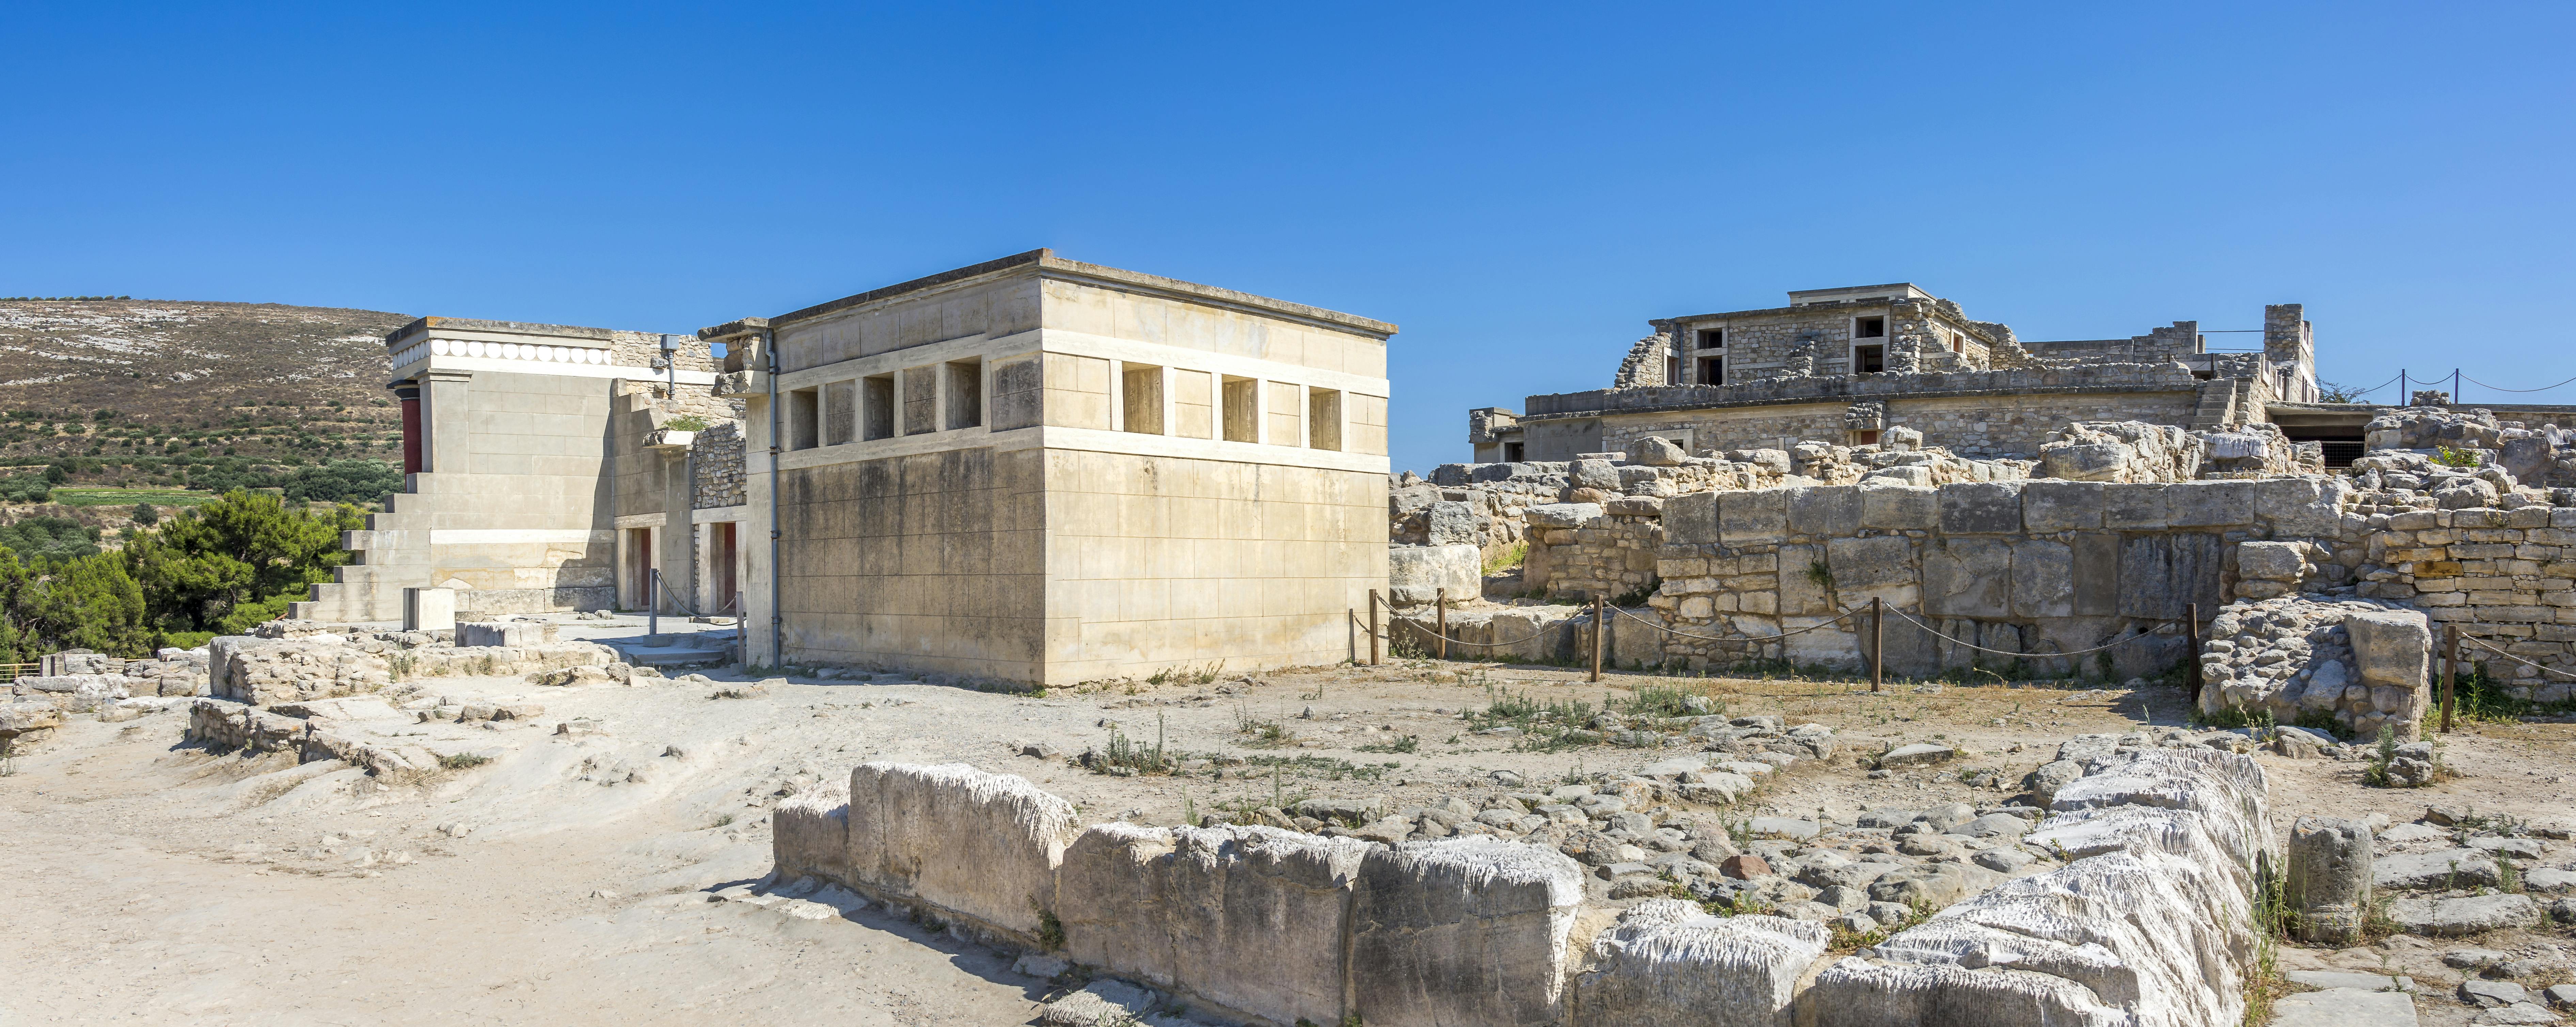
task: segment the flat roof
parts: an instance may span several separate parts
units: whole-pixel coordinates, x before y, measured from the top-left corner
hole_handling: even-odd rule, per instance
[[[591,327],[445,317],[428,316],[417,319],[384,335],[387,346],[395,345],[413,335],[440,328],[464,331],[479,331],[600,340],[612,338],[611,329]]]
[[[1396,325],[1359,316],[1223,288],[1104,266],[1072,261],[1054,256],[1051,249],[1043,248],[959,268],[817,304],[769,319],[771,327],[813,318],[915,292],[973,278],[1031,268],[1039,271],[1266,313],[1272,313],[1317,322],[1383,338],[1399,331]]]

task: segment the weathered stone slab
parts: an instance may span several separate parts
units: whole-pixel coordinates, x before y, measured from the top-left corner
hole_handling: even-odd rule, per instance
[[[774,869],[778,880],[788,883],[807,876],[840,882],[850,881],[849,799],[848,780],[826,780],[809,787],[777,803],[772,815]]]
[[[2020,482],[1972,482],[1946,485],[1939,488],[1940,527],[1946,534],[2001,534],[2016,533],[2022,530]]]
[[[1846,537],[1856,534],[1862,524],[1862,489],[1856,486],[1821,486],[1790,490],[1789,495],[1788,525],[1791,533],[1828,538]]]
[[[2528,895],[2504,893],[2500,894],[2446,899],[2402,898],[2389,903],[2389,916],[2409,933],[2439,937],[2468,936],[2502,929],[2535,927],[2542,922],[2540,907]]]
[[[2275,1001],[2276,1014],[2270,1027],[2415,1027],[2419,1022],[2412,998],[2403,993],[2342,988],[2286,995]]]
[[[1088,828],[1064,853],[1056,911],[1065,934],[1065,954],[1076,962],[1279,1022],[1341,1022],[1346,982],[1342,943],[1349,929],[1350,891],[1367,843],[1257,826],[1165,829],[1113,822]]]
[[[1783,541],[1787,536],[1787,495],[1790,489],[1764,489],[1751,491],[1719,493],[1718,506],[1719,541],[1729,545],[1767,544]]]
[[[2305,940],[2356,944],[2371,895],[2373,844],[2368,824],[2350,819],[2302,816],[2293,823],[2288,848],[2287,889],[2290,901],[2299,913],[2298,930]]]
[[[2167,525],[2163,491],[2171,486],[2159,483],[2108,483],[2103,486],[2103,527],[2114,530],[2135,531],[2162,531]]]
[[[2100,530],[2103,525],[2103,485],[2098,482],[2067,481],[2043,479],[2024,482],[2021,490],[2023,523],[2026,531],[2038,533],[2078,530],[2087,531]]]
[[[2254,517],[2254,482],[2229,480],[2185,482],[2165,485],[2163,493],[2167,508],[2166,525],[2172,528],[2207,527],[2229,527],[2252,524]]]
[[[1582,974],[1576,986],[1576,1023],[1653,1027],[1774,1027],[1781,1022],[1805,968],[1824,953],[1830,934],[1823,925],[1768,916],[1713,917],[1690,902],[1657,898],[1627,909],[1616,926],[1597,935],[1591,948],[1593,969]]]
[[[1861,489],[1862,503],[1862,527],[1883,530],[1930,530],[1938,525],[1938,503],[1937,490],[1927,487],[1890,485],[1862,485]]]
[[[2048,540],[2024,540],[2013,543],[2010,574],[2013,616],[2033,618],[2060,618],[2074,615],[2074,550],[2065,543]]]
[[[871,761],[853,769],[848,816],[851,883],[923,902],[1029,938],[1038,933],[1040,912],[1055,905],[1055,873],[1065,847],[1077,834],[1072,805],[1015,775],[989,774],[962,763],[924,766]]]
[[[2118,614],[2120,596],[2119,583],[2120,539],[2115,533],[2094,532],[2076,534],[2071,541],[2073,581],[2071,603],[2072,615],[2084,617],[2106,617]]]
[[[1388,552],[1390,601],[1402,606],[1434,602],[1444,588],[1451,599],[1460,600],[1480,598],[1482,593],[1482,552],[1476,545],[1434,545],[1430,546],[1390,546]]]
[[[1717,492],[1696,492],[1673,497],[1665,503],[1662,520],[1667,543],[1677,545],[1704,545],[1717,543],[1719,539],[1717,528]]]
[[[1941,617],[2002,617],[2010,615],[2010,543],[1997,539],[1953,538],[1941,546],[1927,547],[1923,554],[1923,603],[1926,613]]]
[[[1582,890],[1580,865],[1557,851],[1484,837],[1401,844],[1391,849],[1373,849],[1363,858],[1353,900],[1350,958],[1351,1011],[1365,1023],[1539,1025],[1561,1018],[1570,935]]]
[[[1826,559],[1837,589],[1848,603],[1859,603],[1874,595],[1893,598],[1894,590],[1913,587],[1919,579],[1913,564],[1913,540],[1901,535],[1880,535],[1866,538],[1834,538],[1825,543]]]
[[[2351,613],[2344,619],[2362,684],[2418,690],[2426,686],[2431,638],[2428,619],[2422,612],[2410,610],[2382,610]]]
[[[2188,605],[2197,603],[2206,611],[2215,610],[2221,600],[2219,592],[2223,555],[2223,536],[2201,533],[2130,536],[2123,542],[2120,567],[2121,615],[2133,617],[2170,620],[2182,618]]]
[[[1530,506],[1524,512],[1526,523],[1532,527],[1555,528],[1575,528],[1606,515],[1604,508],[1598,503],[1555,503]]]

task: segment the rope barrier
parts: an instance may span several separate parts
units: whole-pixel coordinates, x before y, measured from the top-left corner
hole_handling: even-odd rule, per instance
[[[2461,633],[2460,639],[2504,658],[2544,672],[2575,680],[2576,674],[2544,666],[2496,648],[2480,639]]]
[[[1475,642],[1443,635],[1436,630],[1409,616],[1394,613],[1390,610],[1389,615],[1390,621],[1407,623],[1432,636],[1455,644],[1488,647],[1497,647],[1520,644],[1540,637],[1545,632],[1535,632],[1521,639],[1509,642]]]
[[[1675,636],[1718,642],[1752,642],[1757,644],[1779,640],[1817,630],[1857,614],[1859,610],[1848,610],[1824,622],[1794,631],[1765,636],[1726,637],[1701,635],[1677,630],[1643,619],[1621,608],[1611,607],[1619,614],[1639,623]]]
[[[2465,378],[2469,382],[2501,392],[2516,393],[2532,393],[2552,390],[2576,382],[2576,376],[2553,385],[2534,389],[2511,389],[2491,385],[2473,378]]]
[[[2075,657],[2108,650],[2147,637],[2146,632],[2126,637],[2102,646],[2070,652],[2016,652],[1983,647],[1946,635],[1901,610],[1895,610],[1897,615],[1914,624],[1929,634],[1961,646],[1992,654],[2020,657]],[[2164,621],[2169,624],[2179,621]]]

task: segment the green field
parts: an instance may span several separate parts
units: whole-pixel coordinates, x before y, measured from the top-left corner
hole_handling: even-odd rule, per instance
[[[58,487],[51,491],[51,502],[72,506],[131,506],[139,502],[147,502],[159,506],[197,506],[219,497],[214,493],[181,489],[148,489],[97,487]]]

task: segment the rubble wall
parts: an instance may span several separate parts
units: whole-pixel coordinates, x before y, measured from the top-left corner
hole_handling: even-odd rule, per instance
[[[2391,515],[2372,515],[2364,540],[2369,578],[2360,585],[2361,595],[2400,600],[2425,611],[2439,629],[2455,624],[2463,635],[2542,666],[2576,675],[2576,507],[2525,506],[2514,509],[2415,510]],[[2566,676],[2549,674],[2464,644],[2463,662],[2486,664],[2491,676],[2505,680],[2514,697],[2541,702],[2562,702],[2576,697]]]
[[[1926,443],[1977,456],[2036,454],[2055,430],[2071,422],[2135,420],[2164,425],[2189,426],[2197,401],[2197,391],[2179,389],[2172,391],[2035,394],[2002,393],[1923,397],[1898,395],[1865,397],[1886,403],[1885,426],[1920,430]],[[1776,447],[1808,439],[1846,439],[1844,413],[1857,395],[1820,402],[1604,416],[1601,443],[1605,450],[1623,450],[1637,438],[1689,433],[1694,450]]]

